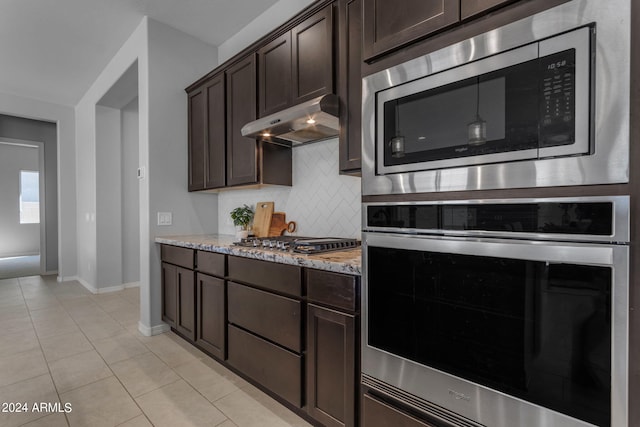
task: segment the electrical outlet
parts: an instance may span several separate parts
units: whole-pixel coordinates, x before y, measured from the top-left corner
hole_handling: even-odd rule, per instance
[[[170,212],[158,212],[158,216],[157,223],[160,226],[167,226],[172,225],[172,213]]]

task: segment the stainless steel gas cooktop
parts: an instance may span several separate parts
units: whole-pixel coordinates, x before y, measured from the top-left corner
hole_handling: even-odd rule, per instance
[[[248,247],[253,247],[261,249],[275,250],[305,254],[311,254],[350,249],[360,246],[359,240],[347,238],[324,238],[291,236],[276,236],[274,237],[250,237],[233,243],[237,246]]]

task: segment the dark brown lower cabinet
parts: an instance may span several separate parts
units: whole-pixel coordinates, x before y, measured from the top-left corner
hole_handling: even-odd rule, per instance
[[[226,337],[226,323],[225,302],[226,296],[224,279],[213,277],[199,272],[196,277],[196,313],[197,323],[195,344],[211,354],[222,360],[226,359],[226,349],[225,345]]]
[[[297,300],[246,286],[230,281],[228,285],[228,321],[233,324],[297,353],[301,353],[302,349],[301,331],[302,319],[302,303]]]
[[[307,410],[310,416],[319,421],[326,427],[349,427],[355,425],[356,384],[356,339],[355,335],[356,327],[355,322],[356,316],[309,304],[307,308],[307,351],[306,370],[307,392]]]
[[[229,324],[228,329],[228,363],[263,386],[272,391],[297,407],[302,407],[302,357],[298,354],[294,353],[244,330]]]
[[[362,427],[387,427],[391,426],[398,427],[436,427],[435,425],[419,419],[389,404],[367,394],[363,395],[362,414]]]
[[[195,278],[193,270],[162,262],[162,320],[166,322],[170,327],[174,328],[183,335],[191,340],[195,340]]]
[[[196,322],[195,309],[195,275],[194,271],[181,267],[176,267],[177,301],[177,318],[175,326],[177,331],[192,341],[195,341]]]
[[[359,359],[360,279],[355,276],[265,261],[167,245],[162,245],[162,318],[176,332],[229,367],[233,367],[253,382],[270,391],[298,414],[324,427],[354,427],[359,425]],[[370,424],[374,426],[397,424]]]
[[[170,327],[175,328],[177,316],[177,266],[163,262],[162,265],[162,275],[161,279],[162,285],[162,320],[167,323]]]

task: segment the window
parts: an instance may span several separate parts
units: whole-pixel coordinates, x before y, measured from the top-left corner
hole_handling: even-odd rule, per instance
[[[39,189],[39,172],[35,171],[20,171],[20,224],[36,224],[40,222]]]

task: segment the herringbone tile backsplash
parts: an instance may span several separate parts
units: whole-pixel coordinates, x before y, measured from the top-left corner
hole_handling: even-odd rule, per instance
[[[235,230],[229,214],[235,207],[247,204],[254,207],[258,201],[275,201],[275,211],[286,211],[287,221],[296,221],[298,226],[297,235],[320,237],[353,237],[360,238],[361,228],[361,178],[339,175],[338,154],[338,139],[334,139],[293,148],[293,187],[269,187],[261,189],[234,190],[221,192],[218,197],[218,229],[220,234],[234,234]]]

